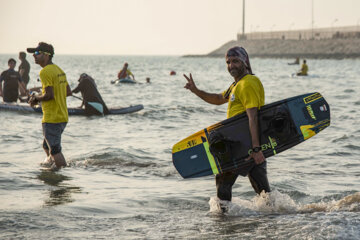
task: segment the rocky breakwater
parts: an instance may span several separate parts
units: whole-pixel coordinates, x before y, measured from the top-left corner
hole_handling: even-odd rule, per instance
[[[360,38],[349,38],[347,39],[332,39],[310,40],[295,40],[273,39],[262,39],[231,41],[227,43],[215,50],[204,56],[209,57],[223,57],[228,48],[234,46],[243,46],[248,52],[251,57],[286,58],[314,58],[312,59],[327,58],[339,59],[348,58],[360,58]]]

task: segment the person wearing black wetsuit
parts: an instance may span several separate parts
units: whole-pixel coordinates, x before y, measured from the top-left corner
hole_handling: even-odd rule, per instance
[[[74,89],[73,88],[72,92],[75,93],[81,92],[83,98],[83,102],[81,106],[85,106],[85,114],[88,115],[102,115],[101,113],[89,104],[89,102],[91,102],[100,103],[103,107],[103,112],[105,115],[110,113],[98,90],[95,82],[93,78],[85,73],[84,73],[80,75],[79,82],[78,86]]]

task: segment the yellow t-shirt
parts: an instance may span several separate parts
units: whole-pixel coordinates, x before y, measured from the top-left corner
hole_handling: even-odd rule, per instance
[[[125,77],[133,76],[132,72],[131,72],[128,68],[126,72],[127,76]]]
[[[308,71],[308,66],[304,63],[302,66],[301,71],[301,75],[307,75]]]
[[[264,89],[262,84],[260,80],[256,76],[248,74],[235,84],[231,85],[228,90],[227,90],[222,93],[224,97],[227,92],[231,92],[228,97],[228,101],[227,118],[229,118],[242,113],[246,111],[246,109],[257,107],[258,109],[265,104],[265,98]]]
[[[66,100],[67,92],[67,87],[68,83],[66,78],[66,74],[57,65],[53,64],[49,64],[43,68],[40,72],[40,78],[42,85],[42,94],[45,94],[45,88],[49,86],[53,86],[54,99],[47,101],[43,101],[41,105],[42,105],[43,116],[42,123],[55,123],[68,122],[68,113]]]

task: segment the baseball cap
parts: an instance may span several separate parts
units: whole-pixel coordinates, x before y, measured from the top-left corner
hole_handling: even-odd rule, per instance
[[[82,81],[80,80],[88,77],[91,77],[85,73],[82,73],[80,76],[80,79],[79,77],[78,82]]]
[[[49,54],[51,56],[55,55],[54,54],[54,49],[52,45],[50,44],[48,44],[44,42],[40,42],[36,48],[27,48],[27,52],[30,53],[35,53],[37,51]]]

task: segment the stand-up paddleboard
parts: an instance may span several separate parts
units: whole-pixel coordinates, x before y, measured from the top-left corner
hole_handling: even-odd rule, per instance
[[[111,83],[112,84],[126,83],[135,84],[136,82],[136,81],[130,78],[121,78],[123,79],[112,80]]]
[[[42,111],[41,107],[37,106],[38,107],[32,107],[28,104],[23,103],[17,104],[19,103],[0,103],[0,111],[4,110],[9,111],[33,113],[42,113]],[[124,114],[136,112],[141,110],[145,107],[141,104],[137,104],[139,105],[132,105],[127,107],[109,108],[109,113],[107,114],[113,115]],[[71,115],[82,115],[86,116],[85,109],[81,108],[68,108],[68,114]]]
[[[246,160],[251,152],[252,147],[247,114],[243,113],[213,125],[198,132],[186,138],[174,145],[172,150],[173,164],[183,178],[193,178],[226,172],[235,170],[240,171],[249,169],[255,164],[252,159],[247,161]],[[311,93],[286,99],[263,106],[258,113],[261,148],[266,158],[270,157],[294,146],[312,137],[322,130],[330,125],[330,109],[328,104],[320,93]]]

